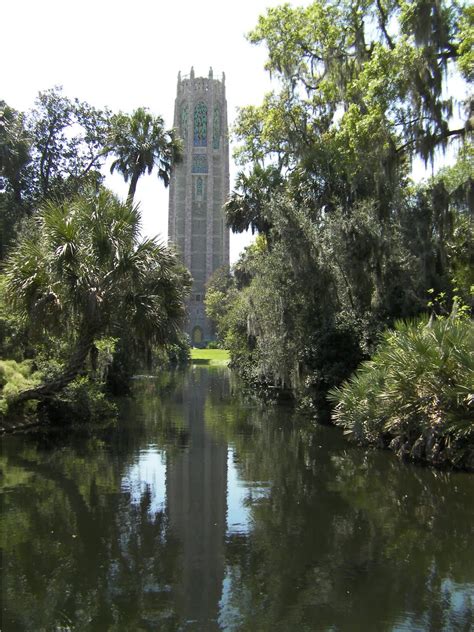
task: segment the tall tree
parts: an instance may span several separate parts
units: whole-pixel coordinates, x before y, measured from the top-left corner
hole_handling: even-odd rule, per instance
[[[31,140],[25,125],[25,117],[2,101],[0,101],[0,261],[4,258],[8,246],[14,237],[14,227],[25,213],[24,193],[27,188],[28,177],[27,176],[28,166],[31,161]]]
[[[241,144],[237,154],[243,164],[272,163],[285,170],[303,168],[312,175],[319,190],[329,178],[335,183],[342,178],[348,183],[337,195],[341,201],[351,204],[355,196],[376,196],[382,214],[388,213],[390,204],[398,192],[397,182],[409,170],[409,161],[415,156],[432,159],[437,148],[445,148],[451,139],[467,140],[473,131],[472,104],[469,98],[465,104],[465,124],[452,126],[453,99],[446,95],[446,79],[457,61],[465,77],[469,79],[469,43],[472,37],[472,11],[452,1],[416,0],[409,2],[378,0],[366,2],[317,0],[306,7],[283,6],[269,9],[249,36],[250,42],[267,45],[268,51],[267,69],[279,80],[278,89],[267,96],[261,106],[242,108],[235,129]],[[328,186],[325,204],[334,194],[334,187]]]
[[[323,391],[338,381],[372,350],[378,332],[395,319],[414,315],[426,307],[429,287],[452,296],[453,263],[459,280],[468,280],[466,205],[472,188],[472,166],[456,171],[462,183],[431,182],[427,188],[416,188],[410,180],[410,162],[417,156],[429,161],[453,139],[464,147],[471,142],[473,129],[471,101],[464,102],[466,117],[462,125],[452,123],[453,105],[447,82],[456,63],[467,80],[473,77],[469,70],[472,35],[472,11],[451,0],[367,0],[317,0],[304,7],[281,6],[269,9],[249,36],[250,41],[268,47],[267,69],[277,81],[261,105],[241,108],[234,131],[239,142],[236,156],[243,170],[227,205],[228,224],[237,232],[252,227],[266,234],[266,251],[249,251],[239,265],[247,271],[247,285],[233,295],[219,321],[235,362],[250,378],[308,392]]]
[[[25,119],[24,115],[7,105],[4,101],[0,101],[0,177],[1,181],[0,190],[11,190],[16,202],[21,203],[24,175],[25,168],[31,160],[30,152],[31,146],[31,142],[30,137],[25,127]]]
[[[146,173],[150,174],[156,168],[158,177],[168,187],[172,165],[181,158],[181,142],[174,130],[165,130],[163,118],[159,116],[155,117],[144,108],[139,108],[130,115],[120,114],[115,116],[113,120],[113,130],[111,140],[111,149],[116,158],[111,166],[111,174],[116,170],[124,177],[125,182],[130,181],[128,197],[133,202],[139,178]]]
[[[32,142],[33,171],[31,175],[33,194],[35,201],[62,197],[75,194],[92,182],[96,184],[101,181],[100,168],[109,152],[110,124],[111,113],[108,109],[101,110],[77,99],[70,99],[62,94],[62,88],[56,87],[38,94],[35,108],[27,115],[27,124]]]

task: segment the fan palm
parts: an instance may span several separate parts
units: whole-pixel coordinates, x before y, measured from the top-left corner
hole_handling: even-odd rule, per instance
[[[360,442],[387,444],[400,455],[423,459],[434,464],[448,464],[472,469],[474,465],[474,421],[473,398],[474,358],[472,352],[474,345],[474,328],[471,319],[458,317],[454,310],[449,318],[441,318],[428,322],[426,318],[396,324],[395,330],[389,330],[384,335],[379,348],[370,361],[363,363],[352,377],[341,386],[330,391],[330,400],[334,404],[333,421]]]
[[[133,202],[139,177],[146,173],[150,174],[156,167],[158,176],[168,187],[172,165],[181,159],[182,151],[182,144],[174,130],[164,130],[164,120],[160,116],[154,117],[144,108],[139,108],[130,115],[120,114],[114,118],[111,146],[116,158],[111,166],[111,173],[117,171],[123,175],[125,182],[130,181],[128,197]]]
[[[227,225],[235,232],[244,232],[250,228],[253,232],[263,233],[269,240],[272,227],[272,222],[268,210],[268,203],[282,185],[282,176],[276,167],[263,168],[257,164],[248,176],[241,171],[238,175],[236,181],[236,190],[232,191],[225,206]]]
[[[61,203],[48,203],[38,214],[35,227],[23,236],[6,265],[8,293],[12,302],[30,322],[47,330],[57,329],[75,342],[62,375],[34,389],[20,393],[18,401],[48,397],[61,389],[74,379],[82,369],[95,340],[104,334],[117,335],[129,328],[145,341],[161,342],[179,330],[183,313],[183,301],[188,283],[187,277],[173,252],[153,239],[139,240],[139,210],[129,202],[121,203],[110,191],[102,190],[98,194],[92,193]]]

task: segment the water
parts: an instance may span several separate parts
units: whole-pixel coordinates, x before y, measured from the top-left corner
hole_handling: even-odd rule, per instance
[[[135,399],[124,403],[120,422],[113,427],[71,433],[66,437],[43,435],[4,438],[2,454],[2,631],[189,631],[239,630],[255,632],[276,631],[471,631],[474,619],[474,476],[460,473],[443,473],[399,463],[388,452],[368,451],[349,445],[335,427],[312,427],[288,408],[251,404],[243,398],[229,371],[196,367],[184,373],[166,373],[159,378],[137,382]]]

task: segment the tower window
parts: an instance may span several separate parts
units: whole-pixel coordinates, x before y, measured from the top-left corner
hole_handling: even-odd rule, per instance
[[[196,104],[194,111],[194,146],[207,146],[207,108],[206,103],[200,102]]]
[[[192,169],[192,173],[208,173],[208,167],[207,156],[204,154],[195,154],[193,156]]]
[[[204,190],[204,182],[202,177],[198,176],[196,179],[196,198],[199,202],[203,200]]]

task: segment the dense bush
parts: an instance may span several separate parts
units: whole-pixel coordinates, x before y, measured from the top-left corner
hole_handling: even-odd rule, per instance
[[[454,313],[449,318],[430,320],[424,319],[408,322],[399,322],[394,329],[385,333],[378,349],[370,361],[364,362],[354,375],[339,388],[332,389],[330,397],[335,406],[332,416],[334,422],[359,443],[387,446],[400,456],[435,464],[474,469],[474,359],[472,351],[474,347],[474,328],[471,320],[458,318]]]
[[[15,360],[0,360],[0,430],[3,430],[7,425],[18,424],[14,414],[10,424],[5,423],[8,418],[13,416],[11,414],[13,403],[18,393],[25,389],[36,386],[40,381],[40,373],[32,371],[33,365],[31,361],[16,362]],[[29,423],[32,415],[36,414],[36,402],[28,402],[22,411],[22,423]]]
[[[49,422],[59,425],[75,424],[92,422],[96,423],[114,417],[117,411],[116,405],[105,396],[102,381],[93,379],[85,375],[77,378],[65,387],[63,391],[50,401],[42,405],[42,412]]]
[[[13,360],[0,360],[0,413],[5,414],[8,408],[8,403],[13,400],[18,393],[26,388],[31,387],[39,383],[39,374],[32,374],[32,365],[31,361],[25,361],[20,363]]]
[[[82,374],[73,381],[55,398],[48,399],[39,405],[37,401],[28,401],[17,407],[15,401],[18,393],[36,386],[46,379],[52,379],[63,371],[63,364],[56,359],[46,358],[44,353],[40,353],[34,361],[26,360],[20,363],[13,360],[0,360],[0,428],[4,429],[44,421],[66,425],[70,423],[97,421],[114,415],[116,411],[115,405],[107,400],[104,393],[104,383],[114,343],[113,339],[100,340],[97,358],[97,366],[95,372],[88,366],[88,374]]]

